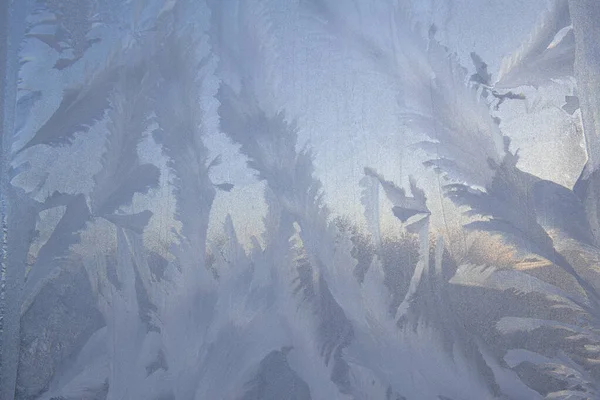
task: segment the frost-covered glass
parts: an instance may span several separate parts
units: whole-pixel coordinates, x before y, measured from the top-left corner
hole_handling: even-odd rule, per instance
[[[375,400],[600,399],[600,0],[6,0],[0,4],[0,212],[2,228],[0,306],[0,400]]]

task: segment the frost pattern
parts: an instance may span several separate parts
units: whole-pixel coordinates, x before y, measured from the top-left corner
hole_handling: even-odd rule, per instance
[[[0,5],[2,37],[1,172],[2,248],[0,358],[0,399],[109,399],[201,400],[316,399],[591,399],[600,397],[600,258],[598,124],[599,45],[581,33],[600,33],[600,7],[592,1],[554,0],[526,40],[495,73],[478,53],[471,52],[472,71],[442,41],[437,27],[422,20],[419,2],[401,1],[272,0],[26,1]],[[381,159],[370,158],[342,182],[358,194],[341,209],[329,176],[320,155],[340,132],[312,131],[330,117],[304,101],[307,81],[323,83],[318,95],[329,99],[338,77],[320,76],[324,64],[341,62],[347,56],[341,76],[387,83],[378,102],[393,114],[405,150],[389,139],[380,153],[395,156],[409,149],[425,168],[411,170],[407,182]],[[505,108],[528,98],[516,88],[538,89],[559,79],[573,84],[562,109],[582,131],[588,158],[572,188],[539,177],[525,167],[505,119]],[[257,201],[265,210],[262,220],[246,232],[242,227],[257,212]],[[355,95],[333,101],[358,107]],[[369,147],[382,145],[366,137]],[[386,93],[396,100],[384,105]],[[449,216],[460,225],[452,229]]]

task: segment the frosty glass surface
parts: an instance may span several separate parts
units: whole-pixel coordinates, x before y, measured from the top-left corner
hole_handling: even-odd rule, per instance
[[[600,399],[600,1],[588,0],[7,0],[0,3],[0,266],[0,400],[375,400]]]

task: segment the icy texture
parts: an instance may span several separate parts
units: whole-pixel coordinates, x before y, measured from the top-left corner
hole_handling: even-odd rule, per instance
[[[600,196],[599,147],[600,6],[593,0],[556,0],[538,7],[539,18],[528,37],[511,37],[511,44],[522,43],[500,66],[488,65],[479,47],[457,55],[449,45],[449,23],[462,3],[397,0],[22,0],[0,4],[1,123],[0,206],[2,230],[0,305],[0,399],[102,400],[320,400],[595,399],[600,397]],[[526,157],[518,152],[524,136],[544,139],[545,126],[526,125],[513,131],[526,106],[528,112],[565,119],[577,131],[560,142],[564,148],[585,150],[587,158],[566,188],[535,168],[537,161],[557,156],[549,151]],[[475,32],[475,15],[462,16],[462,30]],[[565,101],[542,100],[546,89]],[[555,162],[555,177],[568,166]],[[439,9],[447,13],[439,27]],[[494,35],[510,35],[505,26]]]

